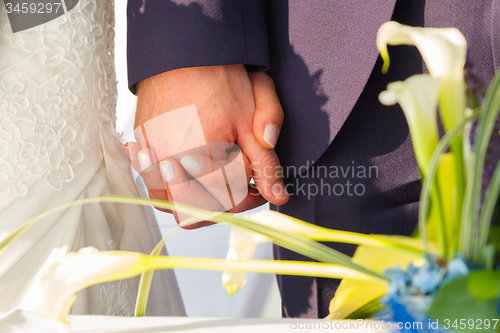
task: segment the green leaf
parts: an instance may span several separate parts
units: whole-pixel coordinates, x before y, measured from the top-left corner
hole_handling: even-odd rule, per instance
[[[147,206],[151,205],[153,201],[147,199],[130,197],[114,196],[103,196],[78,200],[77,200],[60,205],[38,215],[22,224],[4,238],[0,240],[0,253],[10,244],[32,226],[39,221],[48,216],[56,212],[69,208],[69,207],[98,202],[105,202],[122,203],[135,204]],[[158,207],[172,210],[176,207],[171,203],[163,201],[160,201]]]
[[[360,319],[366,319],[370,318],[376,313],[384,309],[384,306],[380,303],[381,297],[377,298],[372,300],[356,310],[347,316],[346,317],[345,319],[351,319],[355,320]]]
[[[0,241],[0,253],[10,244],[18,237],[27,229],[33,224],[31,223],[25,223],[20,226],[10,233],[4,238]]]
[[[457,203],[455,195],[457,190],[457,178],[455,166],[455,155],[448,153],[444,153],[441,157],[437,175],[440,192],[441,202],[444,215],[445,224],[449,249],[448,252],[450,254],[454,253],[458,248],[458,244],[456,244],[458,240],[458,234],[457,223],[459,221],[455,215]]]
[[[101,197],[83,199],[63,204],[35,217],[21,226],[1,241],[0,251],[29,227],[46,216],[58,211],[73,206],[96,202],[108,202],[143,205],[147,206],[152,205],[161,208],[173,210],[188,214],[193,217],[218,223],[227,222],[265,236],[272,240],[277,245],[288,249],[318,261],[329,264],[324,266],[320,271],[316,271],[308,269],[296,270],[297,263],[290,263],[280,268],[264,263],[254,262],[250,263],[232,262],[226,265],[215,265],[213,269],[208,265],[196,266],[195,261],[185,259],[169,260],[168,264],[172,267],[194,267],[209,269],[247,270],[275,272],[279,274],[292,274],[329,277],[340,277],[349,276],[368,280],[389,281],[389,278],[363,264],[353,262],[350,257],[331,248],[301,235],[288,232],[237,217],[232,214],[222,213],[215,216],[210,212],[180,204],[174,205],[170,202],[129,197],[115,196],[103,196]],[[137,310],[138,315],[145,312],[145,303],[147,299],[149,280],[152,276],[152,272],[143,279],[143,288],[139,296],[143,299]],[[157,256],[145,256],[158,265],[151,265],[150,269],[167,268],[160,265],[160,261],[163,265],[167,262],[165,258],[159,261],[153,261],[161,258]],[[239,265],[246,265],[244,269],[238,269]],[[157,246],[153,252],[156,253],[161,246]],[[262,265],[268,266],[264,271]],[[304,264],[300,267],[310,267]]]
[[[428,239],[427,232],[427,226],[429,207],[432,192],[431,189],[436,182],[435,178],[442,155],[454,139],[460,135],[467,122],[476,118],[478,114],[474,113],[472,116],[467,118],[448,132],[445,135],[439,142],[431,158],[429,165],[428,172],[423,182],[420,199],[419,220],[418,224],[419,232],[423,240],[424,248],[427,252],[429,251],[427,244]],[[446,230],[446,227],[442,226],[441,230]],[[444,221],[440,222],[444,224]]]
[[[461,224],[459,249],[466,259],[472,259],[473,262],[477,263],[481,262],[482,248],[489,226],[489,221],[481,220],[480,233],[478,236],[475,227],[479,217],[478,213],[481,190],[483,170],[487,149],[492,133],[494,126],[500,110],[500,73],[499,71],[490,85],[486,96],[484,105],[482,109],[483,113],[479,120],[476,131],[475,144],[475,157],[471,168],[468,175],[468,182],[466,188],[463,206],[462,220]],[[473,243],[477,236],[484,241],[482,242]]]
[[[449,282],[438,290],[427,312],[430,317],[439,320],[440,324],[446,324],[448,319],[451,326],[456,319],[459,324],[462,319],[466,324],[470,320],[474,320],[474,328],[470,329],[467,325],[465,329],[458,329],[462,332],[477,332],[475,325],[479,322],[478,319],[483,321],[487,319],[494,324],[492,320],[500,317],[497,311],[497,299],[498,295],[484,291],[480,284],[492,286],[496,280],[497,285],[495,289],[498,294],[498,285],[499,279],[498,272],[488,271],[476,271],[475,274],[459,277]],[[485,328],[480,331],[489,332]],[[498,323],[496,329],[500,327]],[[483,329],[486,326],[482,325]]]
[[[81,248],[77,253],[67,253],[67,248],[57,250],[55,257],[50,259],[40,283],[40,292],[34,297],[34,301],[40,314],[45,318],[66,323],[65,318],[76,298],[75,293],[87,287],[102,283],[131,278],[149,270],[162,269],[183,268],[217,270],[253,271],[258,272],[310,276],[317,276],[327,278],[342,278],[347,276],[352,278],[369,279],[373,278],[354,270],[337,265],[311,262],[263,260],[231,261],[218,259],[180,258],[165,256],[146,255],[138,252],[122,251],[100,251],[92,247]]]
[[[490,226],[491,221],[493,217],[500,193],[500,162],[496,167],[493,175],[486,192],[485,199],[481,212],[481,227],[479,247],[478,251],[484,256],[485,255],[484,250],[487,243]]]
[[[144,255],[141,259],[143,264],[143,270],[154,269],[152,270],[164,269],[181,268],[215,270],[229,270],[250,272],[271,273],[286,275],[309,276],[340,279],[346,277],[368,281],[374,280],[374,278],[365,274],[361,273],[356,270],[344,267],[340,265],[311,262],[295,261],[273,260],[260,260],[230,261],[223,259],[213,259],[163,256],[148,256]],[[118,253],[126,251],[115,251]]]
[[[255,213],[245,214],[244,218],[258,223],[297,234],[319,242],[337,242],[361,245],[368,245],[377,247],[390,248],[394,250],[398,250],[420,255],[424,253],[421,246],[414,246],[407,242],[407,237],[400,238],[391,236],[371,234],[365,234],[347,231],[330,229],[315,225],[287,215],[272,211],[261,210]]]
[[[471,294],[478,300],[482,300],[495,299],[498,297],[498,293],[500,280],[500,271],[473,271],[469,276],[467,282],[467,286]]]
[[[387,293],[387,284],[376,281],[361,281],[346,277],[341,282],[330,304],[328,319],[343,319],[351,316],[350,314],[355,313],[361,308],[374,300],[379,298]],[[391,249],[385,248],[377,248],[372,246],[360,245],[355,252],[353,258],[357,262],[364,264],[376,271],[383,272],[388,268],[398,266],[404,269],[411,263],[422,258],[421,255],[403,252],[396,252]],[[416,247],[422,247],[422,241],[418,239],[401,236],[385,236],[389,239],[405,240],[407,244]]]
[[[188,214],[194,218],[211,221],[216,223],[227,222],[232,224],[263,235],[269,238],[275,244],[313,259],[321,262],[341,265],[345,267],[359,272],[373,278],[389,282],[389,278],[368,268],[364,265],[354,263],[350,257],[325,245],[312,240],[304,236],[280,230],[238,217],[228,213],[222,213],[214,216],[212,212],[180,204],[173,205],[172,203],[166,201],[120,196],[101,196],[103,197],[89,198],[75,201],[64,204],[54,208],[32,219],[21,226],[13,233],[9,234],[0,244],[4,247],[33,224],[45,217],[53,213],[67,208],[73,206],[96,202],[108,202],[145,205],[146,206],[154,205],[155,207],[173,210]]]
[[[325,245],[311,240],[307,237],[266,226],[261,224],[228,214],[221,214],[209,219],[214,222],[228,222],[232,224],[263,235],[269,238],[275,244],[313,259],[322,262],[342,265],[355,270],[372,277],[388,281],[389,279],[382,274],[375,272],[364,265],[358,264],[352,261],[350,257],[340,252],[336,251]]]
[[[179,211],[190,215],[194,218],[216,222],[228,222],[232,224],[263,235],[269,238],[278,245],[324,263],[280,262],[269,261],[235,262],[229,262],[225,260],[204,260],[192,258],[174,258],[156,256],[164,245],[161,241],[150,256],[143,255],[145,266],[142,271],[178,267],[222,270],[226,269],[240,271],[274,272],[278,274],[284,274],[341,278],[348,276],[357,279],[382,281],[387,282],[389,278],[378,272],[371,269],[365,265],[353,262],[351,258],[322,244],[312,240],[304,236],[266,226],[225,213],[214,216],[213,213],[179,204],[175,206],[170,202],[129,197],[115,196],[103,196],[78,200],[61,205],[35,217],[19,227],[0,242],[0,251],[36,222],[53,213],[74,206],[97,202],[108,202],[143,205],[147,206],[152,205],[161,208]],[[145,306],[152,273],[143,279],[143,289],[140,294],[143,300],[136,312],[140,314],[145,312]],[[115,255],[126,255],[125,251],[115,251]],[[387,242],[381,239],[382,244]]]

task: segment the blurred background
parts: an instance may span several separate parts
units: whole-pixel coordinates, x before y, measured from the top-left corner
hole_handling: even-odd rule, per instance
[[[269,318],[281,318],[281,302],[274,274],[265,274],[249,273],[247,284],[231,298],[227,292],[222,288],[221,272],[183,269],[174,269],[186,311],[188,316],[197,317],[252,318],[258,317]],[[133,130],[136,98],[128,89],[127,79],[126,44],[126,1],[119,0],[115,2],[115,27],[116,31],[115,42],[115,61],[118,85],[117,120],[117,131],[123,134],[122,138],[123,142],[134,141]],[[168,255],[207,258],[225,258],[228,250],[228,239],[230,227],[221,224],[195,230],[178,230],[169,237],[166,243]],[[163,235],[172,229],[176,224],[172,216],[155,210],[156,219]],[[269,242],[258,246],[253,259],[272,259],[272,247]],[[257,209],[269,209],[268,203]]]

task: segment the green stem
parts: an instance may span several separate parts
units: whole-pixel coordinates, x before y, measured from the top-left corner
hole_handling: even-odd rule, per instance
[[[341,279],[347,277],[361,280],[383,282],[389,282],[389,278],[380,278],[338,265],[320,263],[296,261],[268,260],[234,261],[230,261],[222,259],[187,258],[181,257],[154,256],[148,257],[144,260],[145,268],[154,270],[161,269],[183,268],[194,269],[244,271],[248,272],[271,273],[287,275],[309,276]]]
[[[449,250],[447,237],[447,233],[444,214],[443,209],[441,202],[441,197],[439,189],[438,182],[436,178],[434,178],[433,185],[431,192],[431,202],[436,204],[436,208],[438,212],[438,221],[437,225],[438,241],[441,256],[445,257],[449,256],[448,250]]]
[[[463,138],[461,134],[451,143],[450,150],[454,154],[455,160],[456,182],[457,190],[456,195],[455,216],[455,220],[458,225],[457,228],[459,228],[461,219],[462,209],[462,204],[464,199],[465,187],[465,170],[464,166],[463,145]]]
[[[418,224],[425,251],[429,253],[428,246],[427,231],[426,227],[429,205],[432,185],[435,183],[435,176],[439,165],[440,157],[451,143],[461,132],[467,123],[469,121],[477,117],[478,113],[474,113],[472,116],[465,119],[448,132],[445,135],[438,143],[430,160],[427,174],[424,178],[420,199],[419,220]]]
[[[33,224],[39,220],[57,211],[78,205],[96,202],[108,202],[132,204],[136,204],[148,206],[152,205],[159,208],[174,210],[191,215],[193,217],[203,220],[209,220],[216,223],[224,222],[228,222],[232,224],[263,235],[271,239],[271,241],[277,245],[324,263],[340,264],[346,267],[380,279],[388,279],[384,275],[371,269],[365,265],[354,263],[350,257],[344,254],[330,248],[320,243],[313,241],[306,237],[270,227],[226,213],[215,215],[211,212],[179,204],[174,205],[169,202],[158,200],[154,200],[117,196],[103,196],[101,197],[84,199],[71,202],[61,205],[41,214],[25,223],[14,231],[15,236],[10,235],[0,242],[0,251],[16,237]]]
[[[266,236],[275,244],[313,259],[325,263],[340,264],[348,268],[354,269],[364,273],[380,278],[385,278],[383,275],[362,264],[354,263],[350,257],[344,254],[334,250],[323,244],[314,241],[301,235],[267,226],[248,220],[231,215],[226,214],[224,218],[216,221],[215,217],[210,219],[212,222],[228,222],[232,224],[246,229],[253,232]]]
[[[154,273],[154,270],[150,270],[142,273],[141,275],[136,302],[135,314],[133,315],[136,317],[145,316],[146,311],[147,303],[149,296],[151,286]],[[189,217],[177,225],[169,231],[155,247],[150,254],[150,256],[159,256],[164,247],[166,240],[177,230],[178,230],[182,227],[198,220],[191,217]]]
[[[384,238],[380,236],[371,234],[366,235],[352,232],[332,230],[326,228],[316,233],[299,233],[313,240],[321,242],[338,242],[351,244],[372,246],[382,248],[389,248],[406,252],[418,255],[421,255],[425,252],[421,248],[406,244],[393,240]]]
[[[478,250],[482,261],[486,261],[486,251],[485,251],[487,243],[491,220],[500,194],[500,163],[498,163],[495,169],[491,180],[486,192],[484,204],[481,211],[481,223],[480,238],[478,246]],[[479,250],[484,249],[481,251]]]
[[[496,75],[488,90],[483,108],[483,115],[477,125],[475,141],[475,156],[468,178],[463,206],[460,239],[460,251],[467,260],[471,260],[475,263],[479,263],[481,259],[480,253],[482,252],[479,246],[480,231],[487,227],[483,225],[476,227],[479,220],[479,204],[480,200],[483,170],[488,146],[496,120],[500,110],[500,71]],[[489,223],[489,221],[481,221],[481,223]],[[478,240],[477,244],[473,244],[476,239]]]
[[[463,77],[457,78],[453,77],[441,78],[441,83],[439,103],[441,117],[444,126],[447,131],[462,123],[465,116],[467,97],[465,93],[465,85]],[[461,217],[462,209],[461,205],[463,201],[465,189],[465,178],[463,150],[463,139],[462,134],[458,134],[452,141],[450,145],[450,150],[454,157],[455,162],[456,182],[457,190],[456,194],[455,221],[460,221]]]
[[[347,316],[346,317],[345,319],[350,319],[354,320],[361,319],[367,319],[379,311],[383,310],[384,306],[380,302],[382,297],[378,297],[376,298],[357,309]]]
[[[319,242],[336,242],[360,245],[372,246],[382,248],[389,248],[419,255],[424,253],[423,249],[417,246],[410,245],[406,243],[406,239],[399,240],[392,237],[392,239],[385,235],[365,234],[347,231],[330,229],[308,223],[299,219],[298,219],[289,216],[285,217],[294,223],[294,227],[291,227],[289,231],[299,234]]]
[[[142,273],[141,276],[137,295],[135,311],[134,312],[134,316],[137,317],[145,316],[146,311],[147,303],[154,274],[154,270],[150,270]],[[166,240],[170,237],[172,233],[180,229],[176,226],[170,230],[155,247],[150,254],[150,256],[158,256],[164,248]]]

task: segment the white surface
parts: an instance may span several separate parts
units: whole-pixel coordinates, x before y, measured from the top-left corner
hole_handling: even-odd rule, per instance
[[[192,270],[175,270],[179,286],[188,316],[205,317],[227,317],[231,318],[246,317],[256,317],[277,318],[281,317],[281,302],[275,276],[270,274],[249,274],[247,285],[230,299],[228,294],[222,287],[221,272]],[[134,140],[132,134],[136,101],[136,97],[128,91],[126,52],[126,1],[115,1],[116,32],[115,43],[115,62],[118,84],[117,119],[117,131],[123,132],[125,141]],[[186,256],[210,258],[225,258],[228,248],[229,227],[219,225],[192,231],[180,230],[175,232],[167,242],[167,248],[170,255],[175,256]],[[167,232],[176,224],[171,215],[154,211],[163,234]],[[272,259],[272,248],[270,244],[262,244],[257,248],[254,259]],[[269,209],[267,204],[263,209]]]
[[[227,319],[172,317],[141,317],[137,318],[127,317],[87,316],[70,316],[66,319],[71,323],[72,332],[87,333],[122,333],[171,332],[211,332],[218,333],[251,332],[268,333],[308,331],[356,332],[390,332],[384,329],[366,329],[367,324],[376,327],[381,322],[364,322],[358,326],[350,327],[350,321],[336,321],[301,319]],[[53,325],[36,314],[28,312],[15,311],[7,314],[0,314],[0,332],[5,333],[57,333]],[[344,328],[340,328],[343,324]]]

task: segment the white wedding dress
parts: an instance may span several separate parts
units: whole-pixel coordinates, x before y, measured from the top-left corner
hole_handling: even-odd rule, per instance
[[[0,239],[24,222],[54,207],[76,200],[107,195],[139,196],[130,174],[129,163],[115,132],[116,83],[114,63],[114,5],[112,0],[80,0],[77,6],[66,14],[42,25],[20,32],[12,33],[4,5],[0,5]],[[71,207],[48,216],[25,233],[0,255],[0,312],[6,312],[16,308],[35,310],[30,289],[33,278],[54,249],[67,246],[72,250],[91,245],[101,250],[127,250],[148,253],[161,238],[150,207],[107,203],[95,203]],[[139,280],[137,278],[93,286],[80,292],[72,310],[74,314],[132,315]],[[173,271],[156,271],[147,313],[154,315],[185,315]]]

